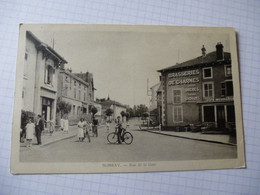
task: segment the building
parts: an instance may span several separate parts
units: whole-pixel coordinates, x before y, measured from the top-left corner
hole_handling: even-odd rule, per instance
[[[24,73],[22,98],[23,104],[22,109],[26,111],[30,111],[35,113],[43,115],[46,121],[52,120],[56,120],[56,114],[57,92],[57,81],[59,69],[62,68],[67,61],[62,57],[53,49],[46,44],[40,41],[34,34],[27,30],[26,35],[26,40],[24,64]]]
[[[126,106],[116,101],[112,100],[111,101],[109,97],[107,99],[103,98],[105,99],[97,99],[97,100],[102,106],[102,114],[105,118],[106,114],[105,114],[107,109],[109,109],[109,108],[113,110],[113,114],[110,116],[110,120],[115,120],[119,115],[122,119],[121,113],[123,110],[126,114]],[[123,117],[123,120],[125,120],[125,117]]]
[[[161,86],[160,86],[157,94],[160,101],[158,105],[159,110],[163,127],[174,129],[174,127],[184,126],[190,124],[210,123],[218,129],[228,128],[235,123],[235,116],[233,94],[232,72],[231,63],[231,57],[230,53],[224,52],[222,43],[217,43],[216,50],[207,54],[204,45],[202,48],[202,55],[194,59],[159,70],[161,74]]]
[[[83,80],[81,77],[77,76],[79,74],[72,73],[72,69],[63,70],[65,69],[61,70],[59,74],[58,85],[58,97],[62,100],[70,104],[71,106],[71,110],[69,114],[68,113],[68,118],[70,122],[70,124],[77,123],[81,117],[88,117],[90,120],[91,114],[91,106],[93,106],[94,102],[94,101],[93,79],[92,74],[86,73],[87,75],[91,76],[92,80],[88,78]]]
[[[159,88],[160,84],[161,83],[158,83],[154,85],[150,88],[151,96],[149,110],[150,111],[155,110],[153,109],[157,109],[157,92]]]

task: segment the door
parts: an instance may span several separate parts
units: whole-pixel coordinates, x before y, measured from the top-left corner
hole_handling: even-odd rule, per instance
[[[224,106],[217,106],[217,127],[223,129],[221,128],[225,128],[225,115]]]

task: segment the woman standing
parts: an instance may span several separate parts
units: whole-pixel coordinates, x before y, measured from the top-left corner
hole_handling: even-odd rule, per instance
[[[68,133],[69,129],[69,122],[68,117],[67,115],[63,121],[63,124],[64,132]]]
[[[29,121],[25,128],[26,130],[26,134],[27,146],[25,147],[32,147],[32,139],[34,138],[35,130],[35,126],[33,122],[32,123],[32,119],[29,119]]]
[[[84,133],[83,129],[84,125],[84,121],[83,118],[81,118],[78,124],[78,137],[80,142],[82,142],[84,138]]]

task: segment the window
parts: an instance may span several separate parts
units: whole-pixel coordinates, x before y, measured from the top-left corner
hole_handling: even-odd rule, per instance
[[[215,115],[214,106],[204,106],[203,108],[204,118],[204,122],[215,122]]]
[[[76,80],[75,82],[74,80],[74,86],[78,85],[77,84]]]
[[[68,96],[68,86],[69,85],[65,84],[64,91],[64,96]]]
[[[24,68],[24,76],[27,77],[28,75],[28,61],[27,60],[29,56],[28,57],[28,53],[25,53],[25,57]]]
[[[53,84],[53,79],[55,72],[55,71],[51,65],[49,65],[46,67],[45,76],[45,83],[51,85]]]
[[[79,89],[78,94],[78,99],[81,100],[81,91]]]
[[[74,88],[74,97],[76,100],[76,88]]]
[[[213,74],[212,67],[206,67],[208,68],[203,68],[203,79],[208,79],[213,78]]]
[[[221,85],[221,97],[232,96],[233,96],[233,82],[231,81],[224,81],[226,82],[222,82]]]
[[[66,82],[69,82],[68,76],[66,76],[65,79]]]
[[[75,105],[73,105],[73,115],[75,115]]]
[[[182,122],[183,120],[183,116],[182,112],[183,114],[182,107],[183,106],[174,106],[173,109],[173,121],[176,122]]]
[[[227,76],[231,76],[232,74],[232,70],[231,65],[225,65],[225,75]]]
[[[179,89],[174,89],[173,92],[173,102],[174,104],[181,103],[181,90]]]
[[[86,93],[84,93],[84,101],[86,101]]]
[[[214,97],[213,92],[214,88],[213,90],[213,83],[204,83],[203,86],[203,90],[204,88],[203,93],[203,94],[205,98],[213,98]]]
[[[25,53],[25,60],[29,59],[28,58],[28,53]]]

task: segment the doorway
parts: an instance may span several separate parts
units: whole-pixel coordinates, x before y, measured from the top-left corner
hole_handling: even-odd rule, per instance
[[[217,127],[220,128],[225,128],[225,113],[224,106],[217,106]]]

